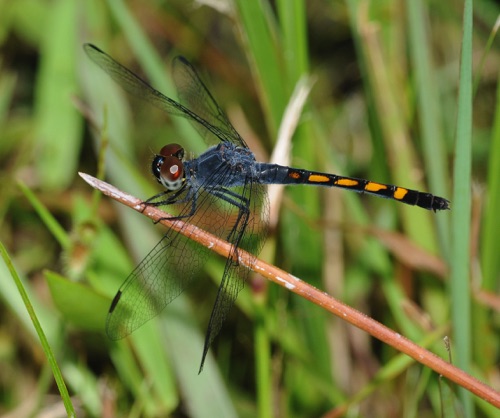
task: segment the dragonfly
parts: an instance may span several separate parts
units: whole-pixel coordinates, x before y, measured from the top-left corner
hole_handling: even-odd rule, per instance
[[[225,261],[224,271],[207,327],[199,372],[202,371],[209,348],[219,332],[239,293],[244,286],[249,274],[249,269],[238,262],[238,249],[246,250],[256,257],[261,249],[267,234],[268,200],[266,186],[272,184],[335,187],[373,195],[420,207],[434,212],[449,209],[451,204],[447,199],[419,191],[363,179],[313,171],[257,161],[253,153],[232,125],[189,61],[180,55],[174,59],[172,73],[179,101],[174,100],[163,94],[93,44],[86,44],[82,47],[90,59],[102,69],[127,92],[172,115],[187,118],[206,142],[209,148],[196,158],[188,159],[182,146],[176,143],[167,144],[153,158],[151,170],[158,183],[166,189],[143,203],[157,207],[166,206],[176,210],[170,220],[180,219],[196,225],[231,243],[231,252]],[[113,340],[124,338],[158,314],[170,303],[180,295],[199,273],[211,251],[200,245],[194,244],[180,233],[169,228],[158,243],[128,276],[112,301],[106,321],[106,334]]]

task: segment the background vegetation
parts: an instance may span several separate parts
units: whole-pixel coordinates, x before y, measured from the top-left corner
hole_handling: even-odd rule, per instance
[[[497,416],[492,406],[444,382],[434,373],[284,290],[253,276],[212,349],[202,374],[197,376],[204,333],[222,271],[222,260],[213,257],[200,280],[159,316],[125,340],[113,343],[104,336],[104,320],[111,299],[129,272],[161,237],[162,228],[92,192],[76,173],[104,170],[107,181],[144,199],[160,190],[148,171],[152,155],[166,143],[179,142],[195,154],[203,150],[203,143],[184,121],[172,119],[124,93],[83,54],[82,43],[92,42],[172,97],[176,97],[168,76],[172,57],[180,53],[190,59],[206,77],[210,89],[259,159],[269,161],[286,107],[300,78],[308,75],[312,90],[292,140],[292,165],[392,183],[450,198],[454,211],[436,214],[393,202],[343,191],[295,187],[287,189],[262,256],[448,359],[442,338],[449,335],[454,363],[499,389],[499,262],[500,148],[498,76],[498,43],[492,33],[500,7],[493,1],[477,0],[472,11],[460,1],[279,0],[275,2],[237,0],[233,2],[139,1],[0,1],[0,240],[7,249],[52,349],[78,416],[258,416],[307,417],[341,413],[363,417],[439,416],[442,410],[452,414]],[[66,414],[50,367],[10,272],[0,263],[0,412],[6,416],[62,416]],[[460,80],[461,48],[472,58],[473,90],[467,93],[467,78]],[[459,91],[465,104],[473,103],[471,127],[466,108],[459,112]],[[472,21],[473,43],[462,42]]]

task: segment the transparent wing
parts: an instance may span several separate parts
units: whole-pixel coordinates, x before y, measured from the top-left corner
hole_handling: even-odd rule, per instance
[[[128,69],[120,64],[107,54],[92,44],[85,44],[83,48],[89,58],[108,74],[109,76],[127,92],[143,100],[172,115],[183,117],[189,120],[198,131],[202,137],[213,143],[215,138],[221,141],[228,141],[244,145],[243,141],[225,117],[204,85],[196,74],[195,70],[183,57],[176,61],[182,61],[184,67],[192,79],[190,80],[194,83],[192,90],[194,91],[199,89],[205,92],[200,94],[200,98],[203,97],[210,101],[206,105],[200,104],[200,108],[207,107],[206,109],[216,107],[221,113],[224,122],[218,122],[213,118],[205,120],[202,113],[198,115],[195,109],[190,109],[186,107],[156,90],[145,81]],[[210,113],[206,111],[206,116],[210,118]],[[188,100],[186,103],[192,104]]]
[[[239,293],[243,288],[250,272],[248,268],[238,263],[238,248],[246,249],[255,258],[259,254],[267,234],[267,225],[268,205],[266,189],[263,185],[248,182],[240,191],[240,195],[248,204],[247,211],[239,208],[235,223],[225,240],[232,244],[232,251],[226,262],[223,276],[209,322],[206,334],[201,364],[199,372],[203,369],[204,362],[209,349],[220,330]]]
[[[192,242],[180,233],[169,228],[161,240],[146,256],[131,273],[120,288],[111,304],[106,323],[106,333],[111,339],[116,340],[127,336],[146,322],[156,316],[185,289],[188,285],[199,273],[210,251],[202,246]],[[192,201],[186,198],[188,190],[176,197],[178,201],[185,201],[185,203],[171,205],[180,207],[178,216],[189,222],[196,216],[187,217],[192,209]],[[198,194],[197,199],[201,204],[210,197],[202,189],[193,192]],[[206,204],[199,208],[200,215],[207,208]]]
[[[191,245],[187,240],[170,230],[128,277],[116,295],[107,318],[106,331],[110,339],[117,340],[126,336],[157,315],[182,292],[195,276],[196,272],[200,269],[208,254],[204,248],[196,249],[196,254],[193,258],[185,256],[194,252]]]
[[[177,88],[179,101],[193,112],[209,123],[216,131],[203,129],[199,124],[192,124],[210,145],[216,143],[215,139],[231,142],[243,147],[247,147],[247,145],[229,121],[223,111],[219,106],[201,79],[193,66],[183,56],[179,56],[174,59],[173,66],[173,78]],[[212,134],[216,135],[214,138]]]

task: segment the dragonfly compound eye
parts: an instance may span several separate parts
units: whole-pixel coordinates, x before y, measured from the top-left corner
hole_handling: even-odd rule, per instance
[[[184,149],[181,145],[174,143],[166,145],[160,150],[160,151],[159,155],[167,157],[170,156],[176,157],[177,159],[182,160],[184,156]]]
[[[172,156],[166,156],[162,158],[162,162],[159,167],[159,174],[158,181],[165,187],[169,190],[178,190],[182,185],[184,177],[183,163],[179,158]]]

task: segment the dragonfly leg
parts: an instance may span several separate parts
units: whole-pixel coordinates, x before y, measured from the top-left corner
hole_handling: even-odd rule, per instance
[[[250,203],[249,199],[244,196],[226,188],[219,186],[207,189],[211,194],[238,208],[238,214],[234,227],[226,238],[226,240],[233,243],[233,247],[231,257],[237,264],[239,259],[238,250],[250,213],[249,207]]]
[[[164,191],[150,198],[143,202],[144,205],[149,206],[158,207],[191,202],[191,209],[189,213],[183,215],[177,216],[163,217],[153,222],[156,224],[163,220],[170,220],[170,221],[188,218],[192,216],[196,212],[197,204],[197,192],[191,188],[187,189],[185,184],[178,190],[174,191]],[[180,196],[185,192],[185,196]],[[162,198],[161,201],[156,199]],[[169,198],[163,198],[165,196]]]

